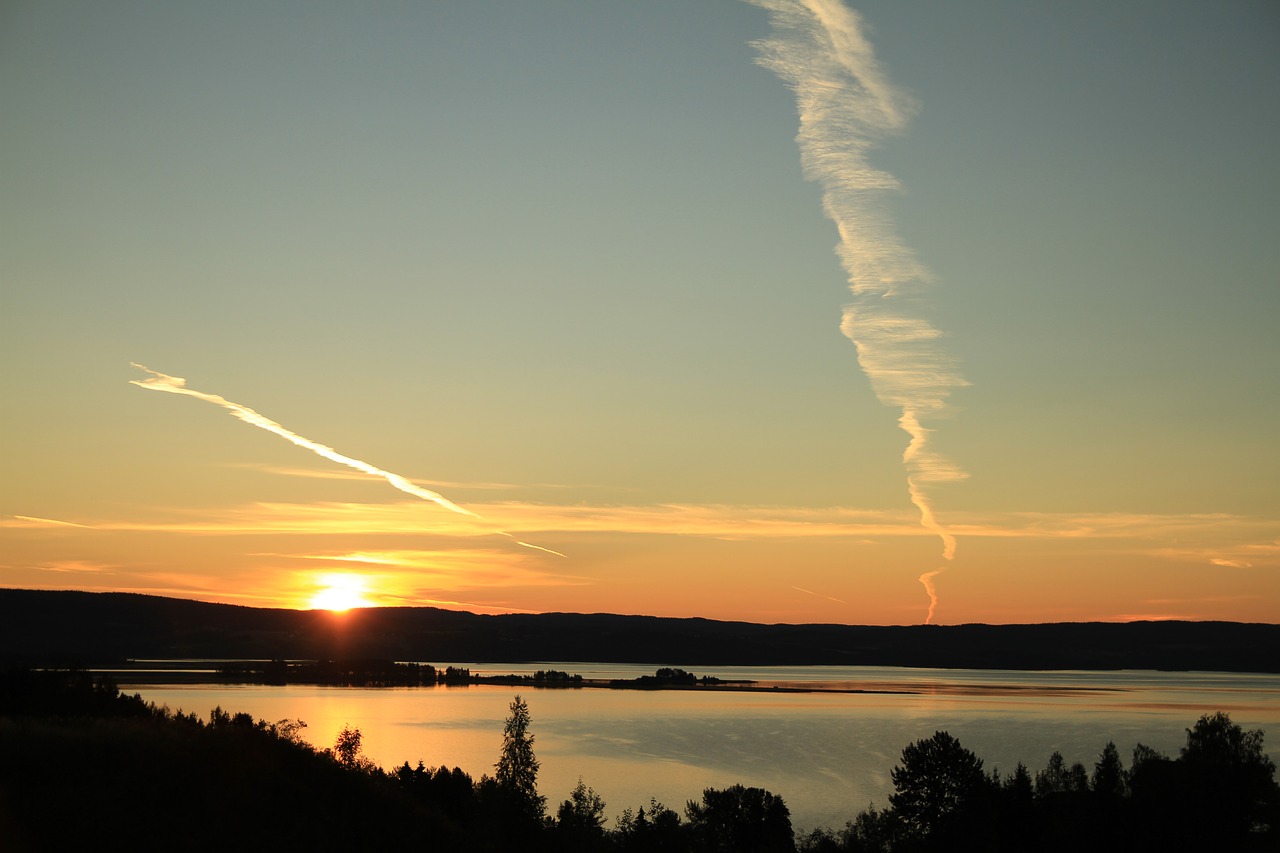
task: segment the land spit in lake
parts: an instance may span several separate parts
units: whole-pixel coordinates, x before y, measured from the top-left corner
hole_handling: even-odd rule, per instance
[[[659,667],[651,674],[617,677],[585,677],[580,673],[551,669],[520,673],[485,672],[461,665],[436,666],[429,663],[367,660],[317,661],[241,661],[184,659],[180,660],[128,660],[111,667],[91,669],[93,673],[123,685],[311,685],[341,687],[376,688],[408,687],[419,688],[481,685],[541,689],[683,690],[707,692],[728,691],[784,693],[807,693],[814,692],[910,694],[920,691],[896,689],[883,683],[838,681],[783,681],[698,675],[676,667]]]

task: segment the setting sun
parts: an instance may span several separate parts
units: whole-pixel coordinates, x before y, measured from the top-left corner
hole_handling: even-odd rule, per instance
[[[365,580],[359,576],[348,574],[331,574],[322,576],[318,580],[322,587],[309,601],[311,609],[322,609],[339,612],[355,608],[374,606],[364,596],[366,589]]]

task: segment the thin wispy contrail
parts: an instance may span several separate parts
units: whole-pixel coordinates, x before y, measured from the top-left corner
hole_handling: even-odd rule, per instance
[[[919,512],[921,524],[941,539],[943,559],[953,560],[957,540],[937,518],[928,488],[932,484],[965,478],[966,474],[931,448],[925,419],[944,414],[951,391],[968,384],[939,343],[942,333],[926,319],[925,293],[933,277],[899,237],[881,205],[884,194],[899,187],[893,176],[870,165],[867,153],[882,139],[903,129],[915,108],[909,98],[896,91],[878,65],[858,15],[836,0],[745,0],[769,11],[773,35],[756,43],[760,62],[791,86],[796,96],[800,122],[797,138],[805,177],[822,186],[824,212],[835,222],[840,240],[837,250],[855,300],[845,310],[841,330],[855,344],[860,365],[880,401],[900,409],[899,425],[910,437],[903,455],[909,496]],[[927,621],[932,621],[937,602],[933,579],[942,568],[920,576],[931,601]]]
[[[36,526],[61,526],[88,529],[92,529],[87,525],[54,519],[39,517],[20,515],[12,515],[11,518],[26,522]]]
[[[224,408],[238,419],[279,436],[324,458],[383,479],[398,490],[427,501],[435,503],[456,513],[478,519],[479,515],[453,502],[437,492],[421,487],[402,476],[379,468],[361,460],[344,455],[330,447],[299,435],[248,407],[228,400],[221,396],[202,392],[186,387],[186,379],[158,372],[138,363],[131,362],[132,366],[150,374],[150,378],[142,380],[130,380],[131,384],[147,389],[189,396]],[[560,552],[523,542],[503,531],[494,531],[499,535],[509,538],[524,547],[562,556]]]
[[[820,597],[843,604],[848,604],[845,600],[833,597],[828,595],[817,593],[811,590],[799,587],[794,585],[790,588],[816,597]]]

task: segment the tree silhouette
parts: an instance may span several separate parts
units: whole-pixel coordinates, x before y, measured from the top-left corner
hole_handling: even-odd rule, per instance
[[[878,810],[870,806],[866,811],[859,813],[854,820],[848,823],[840,838],[844,849],[861,853],[888,853],[894,849],[901,832],[902,824],[892,809]]]
[[[1113,741],[1108,741],[1095,765],[1091,783],[1092,790],[1097,797],[1103,799],[1119,799],[1127,794],[1127,781],[1119,753]]]
[[[1034,833],[1036,820],[1033,783],[1031,773],[1024,763],[1018,762],[1013,773],[1001,780],[996,796],[997,818],[992,825],[992,834],[997,843],[994,849],[1003,850],[1019,850],[1027,848],[1028,838]]]
[[[1263,732],[1259,730],[1247,731],[1233,722],[1225,712],[1202,716],[1192,729],[1187,730],[1187,742],[1181,751],[1178,763],[1184,765],[1185,783],[1192,800],[1184,814],[1194,834],[1206,838],[1235,839],[1242,845],[1253,836],[1267,835],[1274,840],[1280,829],[1275,823],[1280,810],[1280,793],[1274,780],[1275,764],[1263,751]]]
[[[781,797],[759,788],[735,785],[723,790],[705,789],[701,803],[690,801],[686,808],[691,833],[697,841],[699,850],[733,853],[768,853],[794,850],[794,835],[789,812]]]
[[[378,769],[373,761],[362,754],[362,742],[363,736],[359,728],[351,728],[348,724],[344,726],[337,736],[331,753],[338,763],[348,768],[360,770],[367,772],[374,772]],[[235,725],[241,714],[231,720]]]
[[[627,853],[649,853],[653,851],[676,851],[688,848],[687,825],[683,824],[679,815],[655,798],[651,798],[648,815],[643,806],[634,814],[628,807],[617,820],[617,828],[611,835],[621,850]]]
[[[501,754],[496,766],[496,781],[498,786],[514,796],[527,808],[529,815],[540,820],[545,810],[545,798],[537,793],[537,775],[540,765],[533,751],[534,735],[529,732],[531,719],[528,707],[524,700],[517,694],[510,705],[510,712],[505,722]]]
[[[339,763],[349,767],[356,767],[361,752],[362,734],[359,728],[352,729],[347,724],[337,735],[334,746],[334,753]]]
[[[1051,755],[1045,769],[1036,774],[1035,783],[1035,793],[1038,798],[1043,799],[1055,794],[1064,793],[1071,789],[1070,775],[1064,758],[1060,752],[1055,750]]]
[[[888,798],[908,837],[927,840],[949,838],[959,834],[963,824],[978,818],[978,807],[987,789],[987,780],[982,768],[983,762],[945,731],[938,731],[933,737],[919,741],[903,749],[902,764],[891,771],[895,792]]]
[[[1246,731],[1232,721],[1226,712],[1203,715],[1192,729],[1187,730],[1187,743],[1180,751],[1180,759],[1193,766],[1218,767],[1241,771],[1248,776],[1271,778],[1275,771],[1275,764],[1262,750],[1263,734],[1261,730]]]
[[[557,845],[559,849],[588,851],[599,848],[605,836],[603,826],[605,805],[600,796],[579,777],[578,783],[568,799],[562,802],[558,808],[556,825]]]

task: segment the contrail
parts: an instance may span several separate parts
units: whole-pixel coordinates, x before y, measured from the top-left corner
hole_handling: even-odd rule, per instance
[[[145,380],[130,380],[131,384],[147,389],[189,396],[220,406],[242,421],[275,434],[322,457],[368,474],[383,478],[396,489],[421,499],[435,503],[456,513],[478,519],[479,515],[453,502],[436,492],[419,486],[400,475],[386,471],[363,461],[343,455],[332,448],[299,435],[250,408],[228,400],[218,395],[201,392],[187,387],[185,378],[167,375],[131,361],[130,365],[151,375]],[[506,532],[496,530],[497,534],[511,539],[521,546],[563,556],[560,552],[523,542]]]
[[[925,624],[931,624],[938,602],[936,588],[933,582],[933,578],[944,571],[943,567],[939,569],[923,573],[919,578],[919,582],[924,586],[930,600],[929,606],[925,622]]]
[[[791,588],[804,593],[817,597],[821,597],[839,603],[846,604],[848,603],[844,600],[827,595],[814,592],[814,591],[796,586],[793,585]]]
[[[882,139],[905,128],[914,108],[910,99],[897,92],[880,69],[857,14],[837,0],[745,0],[769,11],[773,35],[756,43],[760,64],[776,73],[795,92],[800,122],[797,138],[805,177],[822,186],[824,212],[834,221],[840,238],[837,250],[855,300],[845,308],[841,330],[855,345],[859,363],[879,400],[902,411],[897,423],[910,437],[903,455],[909,498],[919,512],[921,525],[941,539],[943,559],[954,558],[957,540],[936,517],[928,488],[932,485],[968,476],[932,449],[925,419],[944,415],[951,391],[968,384],[939,344],[942,333],[927,320],[924,297],[933,276],[900,239],[881,205],[885,193],[899,188],[894,176],[870,166],[867,153]],[[926,621],[931,621],[938,601],[932,580],[943,568],[920,576],[931,601]]]

